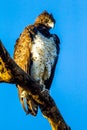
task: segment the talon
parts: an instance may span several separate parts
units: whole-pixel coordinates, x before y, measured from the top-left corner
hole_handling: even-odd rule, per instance
[[[43,88],[43,91],[42,89],[41,93],[45,92],[49,93],[49,90],[45,88]]]

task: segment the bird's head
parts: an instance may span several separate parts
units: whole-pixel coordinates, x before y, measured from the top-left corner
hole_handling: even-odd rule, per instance
[[[50,14],[46,11],[42,12],[37,18],[36,17],[35,24],[43,24],[44,25],[49,29],[53,28],[55,24],[55,19],[54,19],[52,14]]]

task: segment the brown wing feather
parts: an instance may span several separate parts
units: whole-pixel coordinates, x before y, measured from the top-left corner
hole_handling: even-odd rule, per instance
[[[30,56],[30,51],[31,45],[31,41],[28,30],[25,28],[24,32],[20,35],[20,37],[17,41],[15,46],[14,55],[14,59],[17,64],[26,72],[30,71],[29,70],[29,64],[30,60],[29,62]]]
[[[32,43],[32,39],[30,35],[32,34],[30,34],[28,29],[32,27],[30,26],[27,27],[29,28],[25,28],[25,29],[21,35],[20,36],[20,37],[16,42],[14,53],[14,59],[17,64],[27,73],[29,74],[30,58],[30,52]],[[23,108],[27,114],[30,113],[33,115],[36,115],[37,113],[37,108],[38,108],[36,103],[32,98],[27,92],[28,91],[23,90],[23,88],[21,86],[17,85],[18,91],[19,96],[21,104],[22,104]],[[25,98],[26,102],[26,103],[28,110],[26,108],[24,101]]]

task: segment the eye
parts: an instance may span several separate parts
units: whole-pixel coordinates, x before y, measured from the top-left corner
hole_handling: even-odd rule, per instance
[[[48,21],[46,18],[44,22],[47,23]]]

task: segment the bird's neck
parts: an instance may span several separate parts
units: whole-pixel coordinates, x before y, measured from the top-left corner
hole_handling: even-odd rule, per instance
[[[43,24],[39,24],[37,27],[37,30],[46,37],[50,37],[50,35],[49,28],[48,28],[44,25]]]

